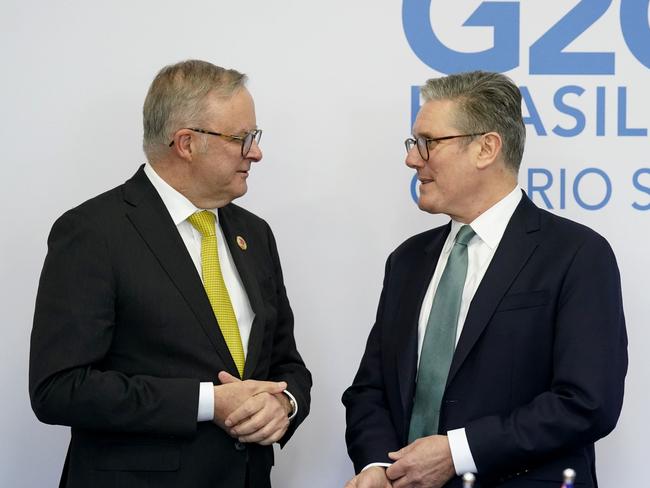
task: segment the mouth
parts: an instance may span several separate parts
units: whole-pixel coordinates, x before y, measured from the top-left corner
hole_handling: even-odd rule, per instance
[[[418,177],[418,181],[419,181],[421,185],[425,185],[434,181],[434,179],[430,178],[422,177]]]

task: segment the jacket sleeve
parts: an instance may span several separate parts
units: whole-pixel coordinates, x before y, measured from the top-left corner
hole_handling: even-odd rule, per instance
[[[298,414],[292,419],[287,431],[280,441],[280,445],[283,447],[298,427],[306,418],[310,409],[310,391],[312,384],[311,375],[297,349],[294,334],[294,318],[287,295],[275,240],[270,227],[266,225],[269,242],[269,247],[275,278],[277,284],[276,288],[278,308],[272,347],[269,375],[269,380],[276,381],[285,381],[287,385],[287,390],[295,397],[298,408]]]
[[[199,382],[193,379],[162,378],[143,375],[126,375],[120,372],[103,369],[101,363],[110,348],[116,327],[116,308],[118,281],[113,271],[109,248],[96,217],[77,209],[64,214],[54,225],[48,240],[48,251],[39,284],[31,340],[29,386],[32,408],[42,422],[92,430],[189,435],[196,430]]]
[[[387,401],[382,362],[382,329],[384,305],[389,286],[391,255],[386,262],[384,281],[375,323],[371,330],[359,368],[351,386],[343,394],[342,401],[346,409],[346,441],[349,455],[352,460],[357,473],[370,463],[380,462],[393,463],[388,457],[388,452],[395,451],[403,447],[393,423]]]

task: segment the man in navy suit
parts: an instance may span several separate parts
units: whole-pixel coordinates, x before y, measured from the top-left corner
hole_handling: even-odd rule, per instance
[[[627,343],[619,276],[615,257],[605,239],[586,227],[537,208],[518,187],[517,177],[526,139],[519,90],[507,77],[496,73],[474,72],[428,80],[422,91],[424,101],[413,127],[413,137],[406,140],[408,166],[416,171],[420,184],[419,208],[429,213],[449,215],[450,223],[409,238],[389,256],[376,319],[355,379],[343,396],[347,417],[346,443],[357,474],[348,484],[347,488],[460,486],[462,473],[474,472],[479,487],[523,487],[560,486],[563,468],[575,468],[579,486],[597,487],[593,443],[613,430],[621,410],[627,362]]]
[[[309,412],[311,377],[297,350],[293,333],[293,317],[287,297],[274,237],[266,221],[230,202],[246,193],[250,167],[262,158],[253,100],[245,85],[245,75],[194,59],[163,68],[152,83],[144,104],[144,149],[148,160],[129,181],[66,212],[53,226],[37,297],[30,356],[30,392],[33,410],[42,422],[71,426],[71,439],[61,479],[61,487],[190,487],[221,488],[269,487],[274,442],[284,445]]]

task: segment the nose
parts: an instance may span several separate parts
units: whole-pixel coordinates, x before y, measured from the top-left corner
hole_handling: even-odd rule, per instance
[[[407,153],[405,160],[405,164],[412,169],[416,169],[420,168],[424,166],[425,162],[422,158],[416,146],[413,146]]]
[[[248,152],[245,159],[249,159],[254,162],[258,162],[262,159],[263,155],[263,154],[259,145],[256,141],[253,141],[251,147]]]

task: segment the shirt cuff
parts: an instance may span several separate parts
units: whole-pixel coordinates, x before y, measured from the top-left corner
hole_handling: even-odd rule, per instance
[[[378,462],[374,462],[376,463],[371,463],[365,466],[361,471],[362,472],[372,467],[383,467],[387,468],[387,467],[391,466],[392,463]]]
[[[291,420],[297,415],[298,409],[298,404],[295,398],[288,390],[284,390],[283,393],[287,395],[292,401],[293,410],[291,414],[289,415],[288,419]]]
[[[214,385],[210,382],[200,382],[198,410],[197,419],[198,422],[211,421],[214,419]]]
[[[467,439],[465,428],[461,428],[448,431],[447,434],[453,462],[457,476],[461,476],[467,472],[478,473]]]

